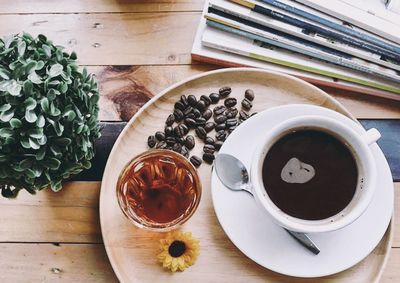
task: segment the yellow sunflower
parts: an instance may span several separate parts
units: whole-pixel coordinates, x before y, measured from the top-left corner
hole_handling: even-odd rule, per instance
[[[199,241],[193,237],[190,232],[185,232],[175,231],[167,234],[166,238],[160,240],[160,252],[157,256],[158,260],[162,263],[163,267],[172,271],[172,272],[179,271],[183,271],[187,268],[195,263],[196,259],[199,254]]]

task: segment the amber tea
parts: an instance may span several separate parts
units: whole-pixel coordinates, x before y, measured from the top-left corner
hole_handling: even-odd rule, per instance
[[[196,170],[184,157],[172,151],[166,150],[151,150],[140,155],[131,161],[122,172],[118,181],[117,188],[117,195],[120,206],[125,215],[134,222],[137,226],[157,230],[168,230],[186,221],[191,216],[198,205],[201,194],[201,187]]]

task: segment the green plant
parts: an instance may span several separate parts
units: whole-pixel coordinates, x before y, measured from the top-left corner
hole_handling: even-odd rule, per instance
[[[20,189],[25,189],[33,194],[37,191],[50,186],[53,191],[60,191],[62,180],[91,166],[90,161],[94,155],[94,140],[100,136],[97,119],[99,94],[97,84],[92,75],[88,74],[86,69],[78,71],[77,57],[74,51],[70,54],[62,51],[62,47],[56,46],[43,35],[33,38],[30,34],[25,33],[4,38],[0,40],[0,187],[3,197],[15,197]]]

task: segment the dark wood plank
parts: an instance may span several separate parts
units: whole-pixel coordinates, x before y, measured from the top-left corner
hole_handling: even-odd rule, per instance
[[[387,159],[391,169],[394,181],[400,181],[400,119],[364,120],[366,119],[360,119],[361,124],[367,129],[374,127],[381,131],[382,137],[378,142],[384,153]],[[97,181],[101,180],[108,156],[116,139],[126,124],[126,122],[102,122],[102,136],[96,143],[96,155],[92,162],[93,164],[92,168],[76,176],[73,180],[86,181]],[[143,142],[145,143],[147,137],[143,137]]]

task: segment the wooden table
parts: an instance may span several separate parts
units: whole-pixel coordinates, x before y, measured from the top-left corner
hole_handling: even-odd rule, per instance
[[[101,88],[101,119],[104,125],[103,136],[97,143],[98,152],[92,169],[77,177],[76,181],[65,184],[61,192],[44,191],[34,196],[22,192],[16,200],[0,199],[0,282],[41,282],[46,281],[113,282],[117,281],[106,255],[102,241],[99,222],[98,209],[100,182],[106,158],[113,142],[127,120],[151,97],[169,85],[194,74],[218,68],[214,66],[191,62],[190,50],[203,5],[203,0],[113,0],[70,0],[44,1],[15,0],[0,2],[0,35],[25,31],[35,34],[44,33],[57,44],[66,46],[68,50],[76,50],[80,63],[96,74]],[[390,163],[395,181],[400,181],[400,103],[354,94],[325,89],[342,103],[367,127],[376,126],[385,134],[381,144]],[[381,282],[400,282],[400,231],[396,230],[391,255]],[[400,214],[400,183],[396,183],[395,206],[395,227]]]

